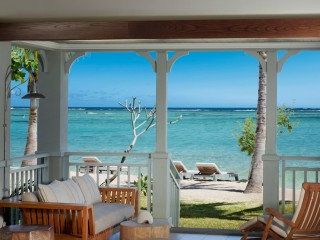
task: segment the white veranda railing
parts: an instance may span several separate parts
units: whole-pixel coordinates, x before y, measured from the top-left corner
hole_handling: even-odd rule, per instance
[[[152,155],[148,153],[133,153],[129,154],[119,153],[93,152],[68,152],[64,155],[69,159],[68,163],[69,177],[82,175],[89,172],[95,179],[98,185],[113,186],[117,187],[126,186],[130,187],[134,186],[138,187],[140,193],[145,193],[147,210],[152,212],[152,183],[153,179],[152,168]],[[9,175],[5,183],[7,197],[11,196],[20,195],[26,192],[36,191],[39,183],[48,183],[49,171],[49,154],[33,154],[14,158],[4,161],[0,167],[5,167],[9,169]],[[170,215],[173,226],[179,226],[180,210],[180,176],[170,159],[170,192],[171,196],[170,211]],[[100,163],[85,163],[80,159],[85,156],[96,156],[100,158],[114,158],[109,161],[103,161]],[[29,160],[38,158],[38,165],[25,167],[20,167],[23,160]],[[16,224],[19,220],[18,213],[16,210],[11,217],[11,224]],[[125,155],[127,159],[125,163],[119,163],[119,158]],[[114,181],[110,180],[115,173],[117,176]]]
[[[319,182],[320,164],[320,157],[293,156],[280,156],[279,158],[281,166],[281,197],[282,213],[285,213],[285,202],[289,199],[292,203],[292,214],[295,210],[296,205],[299,200],[299,195],[298,193],[300,190],[303,182]]]
[[[137,186],[140,194],[143,192],[146,196],[147,206],[147,210],[151,212],[152,206],[152,167],[151,154],[147,153],[127,153],[129,154],[121,153],[99,152],[68,152],[65,154],[69,159],[68,163],[69,165],[69,177],[82,175],[88,173],[94,178],[99,186],[130,187]],[[94,156],[99,158],[102,162],[83,162],[81,158],[88,156]],[[119,159],[124,156],[126,157],[126,161],[123,163],[119,163]],[[112,182],[111,179],[115,174],[117,176]]]
[[[170,190],[171,194],[170,211],[172,223],[174,227],[178,227],[179,226],[180,214],[180,185],[181,175],[180,175],[172,161],[170,159]]]

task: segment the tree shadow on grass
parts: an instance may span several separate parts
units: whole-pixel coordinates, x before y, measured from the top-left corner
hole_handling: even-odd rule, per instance
[[[181,203],[180,208],[180,218],[215,218],[227,220],[248,220],[254,216],[262,214],[262,205],[254,207],[249,208],[244,204],[234,203],[218,202],[213,203]]]

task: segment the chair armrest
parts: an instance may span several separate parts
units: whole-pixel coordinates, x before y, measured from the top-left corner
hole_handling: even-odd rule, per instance
[[[267,212],[272,216],[287,224],[292,227],[294,226],[294,223],[286,218],[275,209],[271,208],[266,208],[266,212]]]
[[[135,212],[136,217],[139,211],[139,198],[138,189],[134,187],[99,187],[99,190],[101,194],[102,202],[112,203],[127,204],[134,206]]]
[[[83,239],[87,239],[89,234],[94,234],[93,223],[93,214],[92,205],[83,204],[63,203],[37,202],[33,202],[21,201],[16,197],[11,197],[13,198],[5,199],[0,201],[0,207],[11,208],[18,208],[20,209],[23,221],[24,224],[28,224],[51,225],[54,229],[55,235],[65,234],[80,237]],[[89,230],[88,227],[88,221],[89,223]]]

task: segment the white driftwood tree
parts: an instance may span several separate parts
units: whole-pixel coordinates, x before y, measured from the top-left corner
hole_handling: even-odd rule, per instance
[[[156,126],[156,109],[155,105],[152,109],[148,109],[145,107],[141,107],[141,102],[136,102],[136,97],[132,97],[132,100],[129,104],[127,100],[124,104],[120,103],[119,104],[127,110],[130,114],[133,137],[132,141],[128,148],[124,151],[125,154],[129,153],[132,150],[136,143],[139,137],[140,137],[145,133],[152,128]],[[169,122],[168,124],[174,124],[181,120],[182,119],[182,115],[181,115],[174,120]],[[111,182],[118,176],[116,172],[110,179],[110,183]],[[120,163],[124,163],[126,159],[126,155],[124,155],[121,160]],[[137,121],[140,119],[142,121]]]

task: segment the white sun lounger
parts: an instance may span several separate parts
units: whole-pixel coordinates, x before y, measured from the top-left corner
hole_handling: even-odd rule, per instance
[[[89,164],[89,173],[93,173],[96,172],[97,169],[99,169],[99,173],[107,172],[108,171],[108,167],[106,166],[99,166],[99,168],[97,168],[97,165],[94,165],[90,166]],[[82,157],[83,162],[86,163],[102,163],[101,160],[94,156],[85,156],[87,157]],[[112,174],[118,170],[118,167],[116,166],[109,166],[109,170],[111,174]],[[79,172],[86,172],[87,166],[80,166]],[[127,172],[128,170],[128,168],[126,167],[121,167],[120,170],[120,172]]]
[[[177,170],[181,175],[183,179],[192,179],[194,178],[194,174],[198,173],[198,171],[192,170],[188,170],[182,162],[183,161],[173,161],[174,164]]]
[[[223,177],[233,177],[235,181],[239,181],[239,179],[238,174],[237,174],[233,172],[224,172],[220,170],[218,166],[214,163],[196,163],[196,166],[199,171],[198,173],[194,175],[194,178],[199,178],[208,179],[212,178],[213,181],[216,181],[218,178]]]

